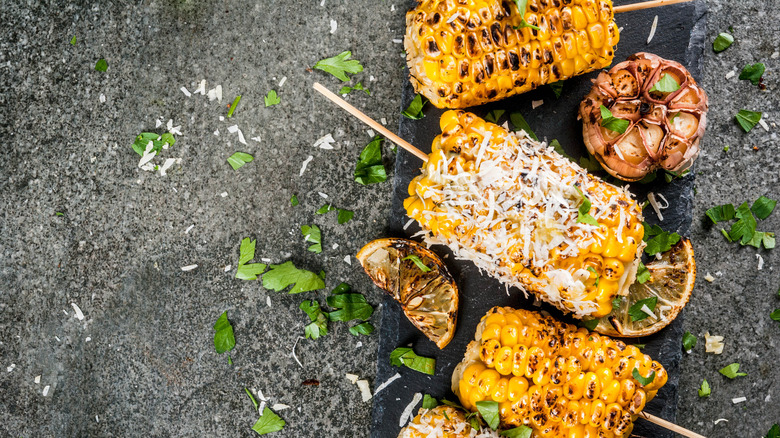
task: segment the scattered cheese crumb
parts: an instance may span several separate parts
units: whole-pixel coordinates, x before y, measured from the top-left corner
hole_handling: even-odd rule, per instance
[[[543,105],[544,101],[542,100],[533,100],[532,103],[532,109],[535,109],[540,106]]]
[[[654,18],[651,28],[650,33],[647,40],[647,44],[649,44],[653,38],[657,28],[658,20],[658,16],[657,14]]]
[[[283,76],[279,83],[278,82],[278,87],[282,88],[281,87],[283,86],[287,79],[287,76]]]
[[[9,373],[13,371],[16,366],[16,365],[12,363],[11,365],[7,367],[7,372],[9,372]]]
[[[334,250],[338,248],[339,246],[337,243],[333,243],[332,248],[333,250],[334,248]]]
[[[718,419],[714,421],[714,425],[715,423],[716,425],[720,423],[721,422],[728,422],[728,420],[724,418],[720,418],[722,419]]]
[[[770,57],[772,59],[778,59],[776,58],[780,57],[780,53],[779,51],[774,51]]]
[[[250,138],[258,143],[261,142],[261,138],[258,136],[254,137]]]
[[[50,385],[46,385],[43,389],[42,394],[43,397],[45,397],[47,396],[50,389]]]
[[[393,382],[401,377],[400,373],[396,373],[395,375],[391,377],[386,381],[377,387],[374,393],[374,397],[375,396],[381,391],[391,384]]]
[[[705,332],[705,350],[707,353],[722,354],[725,344],[723,343],[724,337],[720,336],[711,336],[709,332]]]
[[[219,136],[220,133],[218,129],[216,130],[215,130],[213,134],[216,136]]]
[[[34,378],[34,382],[35,384],[39,384],[41,380],[41,376],[39,375]]]
[[[708,271],[704,278],[705,280],[709,282],[713,282],[715,279]]]
[[[406,424],[412,413],[415,407],[420,401],[422,398],[422,394],[418,392],[414,394],[412,400],[407,406],[402,413],[399,422],[399,426],[402,427]]]
[[[337,28],[337,21],[332,19],[330,21],[330,33],[333,34],[336,32]]]
[[[167,175],[167,171],[172,165],[176,163],[177,159],[173,158],[169,158],[165,160],[163,164],[160,168],[160,176],[165,176]]]
[[[359,376],[354,374],[346,373],[348,374],[345,374],[346,379],[350,381],[352,384],[356,384],[356,383],[359,378]]]
[[[192,224],[185,230],[185,234],[188,234],[195,226],[196,225]]]
[[[318,192],[318,195],[323,198],[326,199],[328,198],[328,195],[322,192]]]
[[[90,337],[86,337],[85,340],[85,342],[91,342],[92,340],[92,338]]]
[[[369,81],[371,82],[375,82],[376,80],[376,78],[372,75],[369,76]]]
[[[649,316],[657,319],[655,315],[651,309],[645,304],[641,307],[641,310]]]
[[[289,405],[278,403],[276,403],[270,408],[275,411],[279,411],[287,409],[291,408],[290,407]]]
[[[224,267],[224,272],[229,272],[231,270],[232,266],[233,265],[228,265]]]
[[[180,269],[185,272],[193,270],[197,268],[199,266],[196,264],[191,264],[193,265],[189,265],[181,267]]]
[[[182,86],[180,89],[186,97],[191,97],[191,94],[186,87]]]
[[[306,160],[303,161],[302,166],[299,173],[299,176],[302,176],[304,173],[306,169],[308,164],[312,161],[313,157],[314,156],[309,155]]]
[[[406,223],[403,228],[405,231],[414,221],[414,219],[409,219]]]
[[[360,390],[363,402],[367,402],[367,401],[371,400],[372,396],[369,383],[367,380],[358,380],[357,385]]]
[[[402,39],[392,39],[392,42],[396,44],[400,44],[404,42],[403,41]]]
[[[669,203],[663,195],[659,193],[657,195],[650,191],[647,195],[647,199],[660,221],[663,221],[664,219],[661,211],[669,207]],[[656,198],[656,196],[662,200],[666,205],[661,205]]]
[[[272,304],[270,296],[267,296],[267,301],[266,299],[267,305],[268,307],[272,307]]]
[[[767,123],[765,122],[763,116],[760,120],[759,118],[759,123],[765,131],[769,132],[769,127]]]
[[[223,192],[219,195],[224,198],[228,196],[228,192]]]
[[[759,271],[763,269],[764,262],[763,257],[759,254],[755,254],[758,261],[757,270],[759,270]]]
[[[718,277],[721,277],[723,275],[721,271],[718,271],[714,274]]]
[[[293,346],[291,351],[291,355],[301,368],[304,368],[302,364],[298,358],[295,352],[295,349],[299,340],[304,339],[306,339],[301,336],[298,336]]]
[[[201,95],[205,95],[206,93],[206,81],[205,79],[201,80],[199,87],[193,92],[196,94],[200,93]]]
[[[729,79],[733,78],[736,74],[737,73],[733,70],[731,70],[725,75],[725,79]]]
[[[733,404],[737,404],[743,402],[744,402],[748,399],[745,397],[738,397],[732,399]]]
[[[73,308],[75,313],[75,317],[80,320],[82,320],[84,319],[84,315],[83,313],[77,304],[73,303],[71,303],[72,308]]]
[[[349,255],[347,255],[344,257],[344,261],[349,265],[351,265],[351,260]]]
[[[382,117],[380,120],[383,125],[386,125],[387,123],[387,122],[386,118]]]
[[[371,137],[373,137],[377,134],[371,129],[368,129],[366,130],[367,134]]]
[[[99,96],[99,100],[101,103],[105,103],[106,99],[105,95],[102,92]]]
[[[329,133],[315,141],[313,147],[320,147],[321,149],[330,150],[334,149],[333,144],[335,141],[331,134]]]

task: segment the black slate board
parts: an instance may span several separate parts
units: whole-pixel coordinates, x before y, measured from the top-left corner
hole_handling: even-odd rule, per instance
[[[371,438],[396,438],[400,430],[399,421],[401,414],[416,392],[457,401],[450,389],[451,374],[455,366],[459,363],[481,317],[493,306],[509,306],[539,310],[517,290],[510,290],[510,296],[497,280],[480,273],[471,262],[453,260],[451,253],[445,260],[460,289],[460,301],[458,327],[454,338],[444,350],[440,350],[411,325],[393,300],[387,296],[383,304],[377,370],[376,387],[397,373],[402,375],[374,398]],[[633,53],[645,51],[682,62],[699,81],[701,74],[700,60],[705,46],[705,6],[703,0],[620,14],[615,18],[619,27],[623,27],[614,62],[620,62]],[[504,123],[510,112],[521,112],[540,139],[558,139],[568,154],[577,158],[586,153],[577,116],[579,102],[590,89],[592,80],[597,72],[567,80],[558,100],[547,86],[503,101],[469,109],[481,117],[494,108],[507,110],[499,123]],[[674,422],[676,415],[682,330],[682,316],[655,336],[635,340],[646,345],[644,351],[663,364],[669,375],[669,381],[646,408],[647,412]],[[649,191],[663,194],[670,201],[670,208],[664,211],[664,221],[660,223],[650,208],[645,211],[647,222],[661,224],[664,229],[688,235],[691,227],[694,175],[692,171],[688,176],[666,183],[662,177],[647,185],[632,184],[631,190],[642,201]],[[416,222],[404,230],[407,219],[402,203],[407,196],[407,187],[412,178],[419,174],[421,160],[399,148],[396,163],[393,191],[393,207],[387,235],[400,237],[411,236],[419,230]],[[440,133],[438,121],[443,111],[427,105],[424,119],[416,121],[401,117],[398,135],[428,153],[434,137]],[[389,366],[389,354],[397,346],[413,345],[417,354],[437,358],[435,376],[428,376],[409,369]],[[633,434],[642,437],[672,438],[673,434],[646,421],[638,419]],[[402,107],[406,107],[415,95],[408,81],[403,91]],[[645,44],[655,15],[659,17],[657,29],[651,44]],[[544,305],[542,309],[567,322],[574,322],[550,306]],[[443,257],[450,252],[446,247],[437,246],[432,249]],[[532,110],[531,101],[543,99],[545,104]],[[627,4],[634,1],[615,0],[615,5]]]

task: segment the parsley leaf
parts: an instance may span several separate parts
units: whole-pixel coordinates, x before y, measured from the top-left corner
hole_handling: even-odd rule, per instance
[[[673,76],[665,72],[658,81],[653,85],[649,91],[651,92],[670,93],[676,91],[680,88],[680,84],[677,82]]]
[[[234,100],[230,106],[227,114],[227,118],[232,118],[232,116],[236,108],[242,97],[241,95],[237,95]]]
[[[704,379],[698,392],[699,397],[709,397],[711,393],[710,385],[708,383],[706,379]]]
[[[763,220],[767,218],[772,213],[774,209],[778,202],[762,195],[754,202],[750,209],[757,219]]]
[[[686,331],[683,336],[682,341],[683,349],[686,351],[690,351],[694,348],[697,343],[697,337],[689,332],[687,331]]]
[[[301,231],[305,238],[305,242],[310,242],[314,244],[308,247],[308,251],[318,254],[322,252],[322,242],[321,231],[319,227],[315,225],[305,225],[301,227]]]
[[[153,143],[150,152],[160,153],[165,145],[172,146],[176,141],[172,133],[167,133],[160,135],[155,133],[143,132],[137,136],[132,146],[133,150],[139,155],[143,156],[150,142]]]
[[[770,317],[771,319],[775,321],[780,322],[780,309],[775,309],[775,310],[771,312]]]
[[[240,152],[236,152],[229,157],[228,157],[227,161],[234,170],[237,170],[242,167],[247,163],[252,161],[254,159],[252,155],[246,153]]]
[[[262,435],[274,432],[281,431],[287,423],[267,407],[265,407],[262,414],[252,428],[257,434]]]
[[[650,225],[644,222],[644,235],[643,239],[647,242],[645,253],[651,256],[667,251],[675,244],[678,243],[681,237],[676,233],[669,233],[662,230],[658,225]]]
[[[317,301],[312,300],[310,301],[303,301],[298,307],[305,312],[310,319],[310,323],[305,326],[305,338],[315,340],[327,334],[327,324],[328,320]]]
[[[492,430],[496,430],[498,426],[500,421],[499,410],[499,406],[498,402],[492,401],[476,401],[476,407],[481,416]]]
[[[640,374],[638,369],[634,368],[632,372],[632,375],[643,387],[648,385],[654,381],[656,373],[653,370],[648,377],[644,377]]]
[[[511,429],[506,430],[498,433],[501,436],[512,438],[530,438],[534,430],[527,426],[521,425],[521,426]]]
[[[432,409],[438,406],[439,404],[438,400],[431,396],[427,394],[424,394],[422,405],[422,409]]]
[[[737,122],[743,130],[747,133],[751,131],[755,125],[759,122],[762,117],[762,113],[760,112],[751,111],[742,109],[737,113],[735,117]]]
[[[734,41],[734,37],[730,34],[726,32],[721,32],[716,38],[713,42],[713,50],[717,53],[721,52],[730,47]]]
[[[732,225],[731,229],[728,234],[731,241],[740,241],[742,245],[744,245],[751,241],[756,230],[757,223],[746,201],[736,209],[735,216],[738,220],[738,221]]]
[[[591,201],[587,198],[579,187],[575,185],[576,192],[582,197],[582,201],[578,209],[577,223],[584,223],[597,226],[599,225],[595,218],[589,214],[591,207]]]
[[[295,207],[295,206],[299,205],[299,201],[297,196],[295,193],[290,199],[291,206]]]
[[[706,216],[712,220],[713,224],[717,224],[718,222],[731,220],[734,219],[736,212],[732,204],[723,204],[725,205],[716,206],[711,208],[706,211]]]
[[[610,130],[621,134],[625,133],[626,130],[630,124],[628,120],[617,118],[613,116],[612,112],[603,105],[601,105],[600,108],[602,120],[600,125]]]
[[[742,70],[739,76],[739,80],[748,80],[754,85],[759,85],[759,82],[765,71],[765,65],[762,63],[757,63],[752,65],[748,64]]]
[[[524,118],[521,113],[517,112],[510,113],[510,121],[515,128],[515,130],[522,130],[526,132],[530,137],[536,141],[540,141]]]
[[[213,327],[215,331],[213,340],[215,348],[218,354],[224,353],[233,349],[236,343],[232,326],[227,318],[227,312],[225,311],[217,320]]]
[[[381,146],[383,139],[377,135],[369,144],[364,147],[356,164],[354,175],[355,181],[360,184],[365,185],[384,182],[387,178],[386,170],[382,163]]]
[[[349,332],[353,335],[358,336],[362,334],[367,336],[371,334],[376,329],[371,323],[367,322],[362,323],[358,324],[349,328]]]
[[[250,391],[246,388],[244,388],[244,389],[246,393],[249,397],[253,404],[256,410],[259,409],[259,406],[256,400]]]
[[[270,269],[262,278],[264,288],[276,291],[281,291],[294,283],[294,287],[288,292],[291,294],[311,291],[321,289],[325,287],[324,278],[324,273],[316,274],[310,271],[296,268],[292,262],[288,261],[279,265],[270,265]]]
[[[602,170],[602,166],[595,157],[588,154],[585,156],[579,158],[578,164],[583,168],[590,172],[597,172]]]
[[[363,67],[358,60],[350,59],[353,54],[349,51],[344,51],[338,55],[318,61],[313,67],[331,74],[344,82],[350,81],[346,74],[355,74],[363,71]]]
[[[366,299],[361,293],[337,293],[334,289],[334,293],[326,299],[328,306],[339,309],[328,313],[328,319],[332,321],[337,321],[348,322],[354,320],[360,320],[365,321],[369,319],[373,313],[374,309],[366,300]]]
[[[265,264],[260,263],[246,264],[254,258],[256,242],[247,237],[242,240],[240,247],[240,253],[237,271],[235,278],[246,280],[256,280],[258,276],[264,272],[266,268]]]
[[[548,85],[551,89],[555,95],[556,99],[560,97],[562,93],[563,87],[565,80],[561,80],[556,82],[548,84]]]
[[[643,284],[649,280],[650,280],[651,276],[650,272],[644,264],[640,261],[637,272],[636,276],[636,280],[638,283]]]
[[[549,146],[553,148],[555,152],[556,152],[561,155],[570,159],[571,161],[571,159],[565,151],[560,143],[557,139],[554,139],[550,141]]]
[[[593,331],[598,325],[600,320],[598,319],[593,319],[589,320],[581,320],[579,321],[579,325],[586,328],[590,331]]]
[[[737,377],[747,376],[747,374],[745,373],[738,372],[740,367],[740,363],[732,363],[723,368],[719,370],[719,374],[720,373],[730,379],[733,379]]]
[[[505,110],[499,109],[494,109],[487,113],[483,120],[496,124],[498,123],[498,121],[505,112]]]
[[[767,434],[765,438],[780,438],[780,425],[776,424],[774,424],[770,429]]]
[[[650,315],[643,310],[644,307],[647,307],[653,314],[659,297],[653,296],[648,298],[644,299],[638,301],[629,308],[628,312],[632,322],[634,322],[646,319]]]
[[[427,272],[431,271],[431,268],[425,265],[419,257],[419,256],[413,254],[406,257],[401,260],[411,260],[417,267],[419,269],[423,272]]]
[[[594,286],[598,287],[600,278],[600,276],[594,268],[589,266],[588,268],[587,266],[587,271],[591,272],[594,274],[596,274],[595,282]],[[613,307],[618,307],[614,305],[614,300],[613,302]],[[616,297],[616,299],[619,299],[621,297]]]
[[[328,213],[332,211],[337,211],[338,215],[337,220],[338,224],[343,224],[347,222],[353,218],[355,212],[348,210],[334,207],[330,204],[326,204],[321,207],[316,212],[316,214],[324,214]]]
[[[354,87],[344,86],[340,89],[339,94],[347,94],[351,92],[352,91],[363,91],[370,96],[371,94],[370,90],[369,89],[364,87],[362,83],[363,82],[358,82]]]
[[[274,91],[273,89],[268,92],[266,96],[264,96],[264,101],[265,107],[268,107],[276,105],[280,103],[281,101],[277,94],[275,90]]]
[[[425,116],[422,111],[424,106],[428,101],[427,99],[423,100],[424,99],[421,95],[417,94],[410,103],[407,108],[402,111],[402,115],[408,118],[413,120],[417,120],[421,119]]]
[[[70,42],[71,45],[75,46],[77,42],[77,38],[75,34],[71,39]]]
[[[409,368],[422,373],[430,375],[433,375],[435,370],[435,359],[419,356],[409,347],[399,347],[392,351],[390,355],[390,362],[392,366],[399,367],[403,365]]]
[[[95,69],[97,71],[106,72],[108,67],[107,61],[103,58],[101,58],[96,62]]]
[[[529,0],[514,0],[518,11],[518,15],[521,19],[521,24],[518,26],[513,26],[516,30],[524,27],[528,27],[536,30],[540,30],[538,27],[527,22],[524,17],[525,17],[527,2]]]

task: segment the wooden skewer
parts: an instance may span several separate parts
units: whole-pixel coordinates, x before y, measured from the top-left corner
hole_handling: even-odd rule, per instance
[[[653,8],[668,5],[692,1],[694,0],[652,0],[650,1],[633,3],[628,5],[618,6],[613,7],[613,12],[616,13],[628,12],[638,10]]]
[[[319,83],[315,82],[313,86],[314,89],[339,106],[365,123],[370,127],[376,130],[399,146],[418,157],[424,161],[428,160],[428,155],[418,149],[366,115],[337,95],[333,93]],[[707,438],[667,421],[649,414],[642,412],[640,416],[651,422],[681,435],[691,438]]]

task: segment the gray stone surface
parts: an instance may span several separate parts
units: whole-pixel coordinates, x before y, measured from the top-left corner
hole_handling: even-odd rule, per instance
[[[396,127],[402,82],[402,46],[391,41],[403,36],[403,1],[305,2],[221,2],[181,1],[87,4],[2,2],[0,10],[0,130],[5,152],[0,167],[0,408],[1,436],[250,436],[256,416],[243,390],[245,386],[293,408],[278,412],[289,424],[277,437],[368,436],[370,407],[342,374],[352,372],[374,381],[377,337],[353,338],[344,324],[333,323],[326,339],[299,342],[296,350],[304,368],[299,367],[289,353],[307,318],[297,307],[304,298],[324,299],[327,291],[295,295],[267,291],[258,283],[233,279],[240,239],[249,236],[257,239],[257,256],[327,272],[329,288],[345,280],[377,304],[382,296],[361,272],[343,261],[369,240],[383,235],[390,204],[391,181],[363,188],[352,181],[354,161],[369,137],[364,127],[310,90],[315,79],[336,90],[339,80],[309,69],[317,60],[350,49],[367,69],[355,77],[371,88],[372,96],[354,93],[348,99],[369,115]],[[709,1],[708,38],[733,25],[737,43],[722,54],[704,53],[704,85],[711,95],[710,126],[698,167],[693,238],[701,275],[694,297],[686,312],[685,328],[700,336],[700,345],[683,359],[678,422],[711,437],[762,436],[780,417],[779,325],[767,316],[780,303],[773,251],[761,251],[765,269],[757,271],[756,249],[730,245],[702,219],[705,209],[715,204],[755,199],[760,193],[778,199],[777,126],[744,134],[732,121],[738,108],[764,110],[770,124],[780,117],[777,83],[779,39],[775,1],[735,2]],[[154,130],[157,118],[182,126],[183,136],[162,156],[182,158],[165,176],[140,171],[130,145],[140,130]],[[231,366],[212,349],[212,324],[227,309],[238,339]],[[759,60],[767,63],[767,91],[761,92],[745,81],[723,79],[728,71]],[[322,226],[325,250],[320,256],[307,252],[298,227],[313,223]],[[313,214],[326,201],[317,194],[323,191],[336,206],[355,210],[355,220],[338,226],[334,217]],[[197,95],[187,98],[178,88],[194,90],[201,79],[223,87],[222,103]],[[726,348],[720,357],[703,353],[703,332],[726,336]],[[238,150],[253,154],[257,160],[235,172],[226,164],[226,157]],[[718,368],[738,361],[749,376],[730,381],[717,373]],[[311,148],[314,140],[332,132],[338,144],[334,151]],[[219,121],[236,93],[244,96],[232,120]],[[711,398],[701,401],[695,392],[703,377],[714,387]],[[263,94],[276,88],[283,103],[264,109]],[[758,225],[763,230],[780,230],[778,213]],[[241,145],[227,127],[239,125],[249,144]],[[101,56],[109,62],[107,73],[93,71]],[[299,168],[309,154],[314,158],[301,178]],[[83,309],[84,321],[75,318],[71,302]],[[300,385],[310,377],[321,381],[319,388]],[[385,161],[392,170],[392,152],[385,146]],[[302,204],[290,207],[290,195],[297,194]],[[735,406],[730,399],[740,395],[749,401]],[[196,270],[183,273],[179,267],[198,263]],[[711,284],[702,277],[721,272]],[[331,35],[330,19],[339,24]]]

